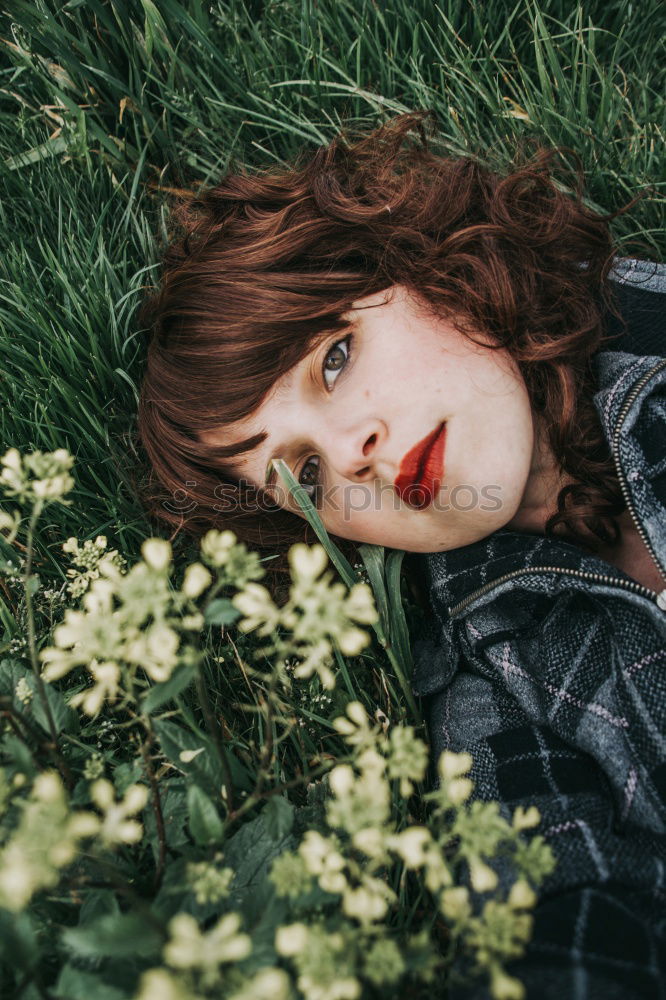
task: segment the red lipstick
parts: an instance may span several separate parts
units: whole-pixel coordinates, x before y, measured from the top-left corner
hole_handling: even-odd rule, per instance
[[[444,453],[446,433],[446,424],[442,423],[406,453],[400,464],[399,473],[394,485],[401,499],[412,507],[421,509],[429,505],[439,491],[444,473]]]

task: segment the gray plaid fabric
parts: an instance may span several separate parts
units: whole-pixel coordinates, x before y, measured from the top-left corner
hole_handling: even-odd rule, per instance
[[[556,853],[557,868],[544,885],[536,911],[534,935],[526,956],[509,969],[526,984],[528,998],[666,998],[666,590],[660,596],[634,583],[625,573],[575,546],[544,537],[502,530],[476,544],[422,558],[432,611],[427,634],[415,644],[414,692],[424,698],[434,761],[443,748],[472,753],[476,797],[500,800],[509,815],[518,805],[536,804],[543,818],[539,829]],[[634,511],[660,562],[666,588],[666,360],[606,350],[595,358],[598,391],[595,402],[609,443],[617,436],[619,460]],[[642,262],[620,262],[614,278],[621,285],[636,277],[651,295],[666,293],[666,268]],[[484,988],[465,988],[451,996],[477,1000],[490,996]],[[648,334],[655,340],[655,311]]]

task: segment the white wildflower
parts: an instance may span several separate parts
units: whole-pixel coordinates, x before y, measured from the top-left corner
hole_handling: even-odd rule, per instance
[[[80,706],[85,713],[92,717],[97,715],[105,701],[113,702],[118,696],[121,677],[120,669],[117,664],[111,661],[99,662],[93,659],[87,667],[95,682],[94,686],[76,694],[71,698],[69,704],[75,708]]]
[[[471,906],[469,892],[467,887],[457,886],[444,889],[440,897],[440,908],[444,916],[448,919],[455,922],[465,920],[471,912]]]
[[[210,529],[202,538],[200,544],[200,551],[203,558],[211,565],[217,568],[223,566],[228,560],[230,552],[236,544],[237,539],[234,533],[230,530],[220,531],[216,529]]]
[[[20,678],[15,687],[15,695],[18,701],[26,705],[29,703],[33,696],[34,692],[32,686],[25,676]]]
[[[537,826],[541,822],[541,817],[537,807],[532,806],[525,810],[522,806],[518,806],[513,815],[512,825],[514,829],[520,831]]]
[[[426,827],[414,826],[406,829],[397,834],[392,835],[389,841],[389,846],[401,857],[407,869],[416,869],[424,865],[428,858],[428,850],[433,844],[432,834]]]
[[[212,577],[210,573],[202,563],[193,563],[186,568],[182,588],[182,592],[189,598],[195,599],[209,586],[212,581]]]
[[[290,980],[286,972],[280,968],[262,968],[240,991],[234,992],[228,1000],[288,1000],[291,995]]]
[[[509,906],[519,909],[527,909],[532,907],[536,904],[537,898],[536,894],[525,879],[518,879],[513,885],[509,893],[508,902]]]
[[[269,634],[274,630],[280,619],[280,612],[267,589],[262,585],[252,582],[248,582],[243,590],[232,597],[232,602],[246,617],[239,622],[239,628],[243,631],[250,631],[261,625],[259,635]]]
[[[342,907],[345,914],[359,921],[363,926],[367,926],[385,917],[390,903],[396,899],[395,894],[387,884],[380,879],[366,876],[362,885],[354,888],[348,887],[343,891]]]
[[[170,566],[172,558],[172,550],[171,545],[168,541],[157,538],[149,538],[144,541],[141,547],[141,552],[143,560],[150,568],[156,572],[164,572]]]
[[[114,787],[110,781],[100,778],[91,785],[90,794],[93,801],[103,813],[103,817],[100,832],[102,840],[109,845],[120,843],[134,843],[139,841],[144,833],[140,822],[129,818],[143,809],[148,799],[149,791],[146,785],[132,785],[126,790],[124,798],[116,803]]]
[[[498,879],[497,875],[492,868],[477,858],[472,858],[469,860],[470,878],[473,887],[475,891],[481,893],[495,889],[497,885]]]
[[[219,980],[219,964],[241,961],[251,953],[251,938],[246,933],[239,933],[241,919],[238,913],[233,912],[225,915],[209,930],[202,933],[195,918],[185,913],[178,914],[170,920],[169,928],[171,939],[164,948],[164,958],[169,965],[177,969],[187,969],[196,968],[202,970],[204,985],[211,986]]]
[[[301,953],[306,949],[308,941],[308,930],[305,924],[301,923],[288,924],[277,928],[275,939],[275,948],[278,953],[285,957],[292,957]]]
[[[438,772],[441,778],[445,780],[453,779],[469,772],[473,763],[471,755],[465,752],[461,753],[454,753],[445,749],[440,755],[437,766]]]
[[[288,556],[293,578],[299,581],[303,582],[316,580],[325,568],[328,562],[328,557],[324,547],[316,543],[310,547],[303,543],[296,543],[291,546]]]
[[[345,602],[345,611],[349,617],[363,624],[374,624],[378,619],[378,613],[375,605],[374,596],[371,589],[367,583],[356,583],[351,588]]]

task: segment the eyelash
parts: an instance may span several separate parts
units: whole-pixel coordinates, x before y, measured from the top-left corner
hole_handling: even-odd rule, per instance
[[[341,345],[346,344],[347,350],[342,366],[338,369],[333,369],[337,377],[347,366],[351,353],[351,345],[352,337],[351,334],[346,337],[333,343],[325,356],[322,365],[322,375],[327,391],[332,391],[333,386],[329,386],[326,377],[326,370],[325,365],[332,353]],[[311,490],[314,491],[321,485],[318,476],[314,483],[307,484],[301,483],[301,478],[306,468],[312,463],[315,456],[311,456],[305,462],[302,467],[298,476],[298,483],[312,496]]]

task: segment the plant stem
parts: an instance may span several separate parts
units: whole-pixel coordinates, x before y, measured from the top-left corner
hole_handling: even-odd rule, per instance
[[[207,729],[217,750],[222,770],[223,782],[225,793],[225,802],[228,812],[232,813],[234,809],[234,793],[232,776],[223,743],[219,727],[212,710],[202,671],[202,661],[197,662],[196,675],[196,686]]]
[[[273,750],[273,734],[272,730],[273,714],[273,698],[278,680],[278,671],[274,668],[270,676],[269,685],[265,701],[266,709],[265,714],[266,732],[266,736],[259,763],[258,769],[257,780],[251,797],[260,797],[262,789],[266,776]]]
[[[158,857],[154,882],[154,891],[158,891],[163,878],[166,856],[166,837],[164,819],[159,789],[151,759],[150,752],[154,739],[149,717],[143,719],[148,734],[146,740],[141,743],[141,753],[145,771],[151,788],[152,804],[155,817],[158,842]]]
[[[234,813],[229,815],[225,829],[225,837],[227,834],[228,828],[260,802],[285,791],[302,785],[330,771],[332,765],[328,763],[314,770],[257,794],[255,790]]]
[[[389,642],[385,640],[382,644],[384,648],[398,680],[408,705],[413,718],[418,726],[423,725],[423,720],[408,681],[396,656]]]
[[[33,508],[30,518],[27,537],[26,560],[23,582],[26,601],[29,652],[38,692],[49,728],[52,742],[51,752],[68,790],[72,789],[74,782],[73,776],[60,751],[55,723],[40,670],[37,656],[34,614],[30,584],[34,546],[34,536],[36,525],[42,509],[42,502],[38,501]]]

